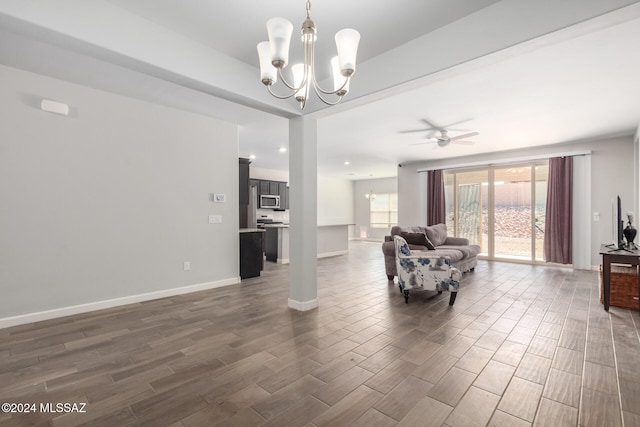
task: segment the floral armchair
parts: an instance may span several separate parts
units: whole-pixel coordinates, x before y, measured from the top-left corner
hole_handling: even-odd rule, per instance
[[[407,304],[410,290],[422,291],[426,290],[437,291],[439,295],[444,291],[450,291],[450,295],[449,306],[454,304],[459,286],[459,281],[462,275],[459,270],[451,266],[451,259],[447,256],[439,256],[435,252],[425,251],[411,251],[405,239],[400,236],[396,235],[394,239],[396,251],[396,263],[399,287],[405,298]]]

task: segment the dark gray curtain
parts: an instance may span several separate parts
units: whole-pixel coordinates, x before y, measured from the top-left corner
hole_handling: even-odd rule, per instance
[[[572,264],[572,156],[549,159],[549,168],[544,241],[544,259],[548,262],[564,264]]]
[[[433,170],[428,172],[428,194],[427,196],[428,200],[427,225],[432,225],[442,223],[446,223],[446,217],[445,219],[446,211],[445,200],[444,179],[443,170]]]

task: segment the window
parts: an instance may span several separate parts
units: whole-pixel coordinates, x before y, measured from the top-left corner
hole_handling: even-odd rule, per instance
[[[388,228],[397,225],[397,196],[396,192],[391,194],[371,194],[369,198],[370,206],[370,227],[375,228]]]

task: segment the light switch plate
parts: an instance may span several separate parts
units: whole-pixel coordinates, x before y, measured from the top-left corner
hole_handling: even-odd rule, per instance
[[[214,194],[214,202],[218,203],[222,203],[226,202],[226,195],[224,194]]]
[[[222,216],[220,215],[209,215],[208,218],[208,223],[211,224],[222,223]]]

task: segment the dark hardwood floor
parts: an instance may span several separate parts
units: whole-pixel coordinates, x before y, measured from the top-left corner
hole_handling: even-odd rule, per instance
[[[319,308],[303,314],[288,308],[288,267],[269,263],[260,278],[248,279],[237,285],[0,330],[0,402],[36,404],[36,412],[24,414],[0,413],[0,426],[46,425],[165,426],[443,426],[640,426],[640,348],[638,312],[614,307],[606,314],[599,301],[597,273],[559,268],[481,261],[474,272],[465,274],[455,306],[448,307],[448,295],[414,294],[406,305],[396,285],[386,281],[380,243],[351,242],[349,255],[318,260]],[[54,411],[57,403],[74,404],[85,412]]]

